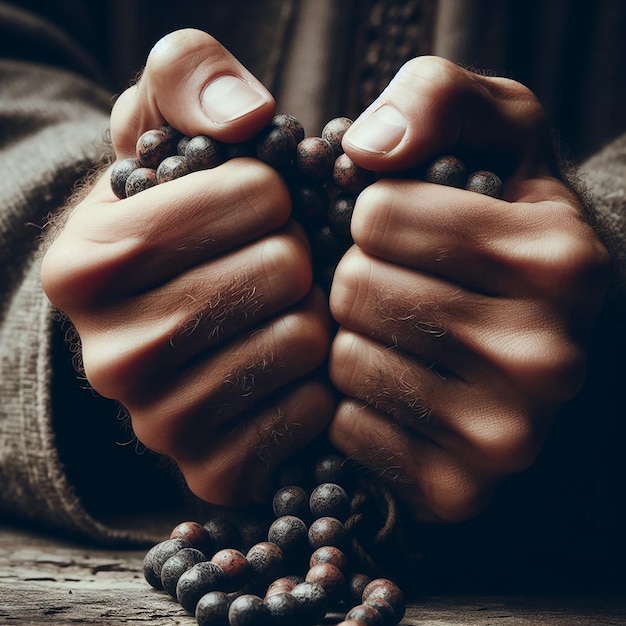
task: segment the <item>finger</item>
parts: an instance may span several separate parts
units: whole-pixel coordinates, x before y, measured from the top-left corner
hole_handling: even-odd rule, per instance
[[[387,416],[356,400],[345,400],[339,405],[329,429],[329,437],[334,446],[370,470],[382,480],[388,483],[407,505],[415,518],[422,522],[459,522],[473,517],[485,508],[493,492],[494,482],[493,478],[478,471],[425,436],[388,420]]]
[[[328,387],[318,380],[306,380],[287,389],[234,422],[229,424],[202,449],[194,456],[183,456],[177,460],[191,491],[205,501],[226,506],[238,506],[243,504],[267,502],[272,482],[270,478],[273,469],[289,458],[296,454],[325,430],[330,422],[335,408],[334,396]]]
[[[512,80],[478,75],[441,58],[425,56],[414,59],[405,64],[380,96],[352,125],[345,134],[343,144],[346,153],[358,164],[370,170],[384,172],[407,170],[423,163],[435,155],[455,149],[484,155],[497,154],[501,164],[506,159],[516,168],[523,166],[524,174],[555,172],[545,114],[534,95],[527,88]]]
[[[42,270],[42,280],[48,296],[61,308],[70,308],[91,299],[107,300],[112,294],[128,295],[163,283],[187,269],[247,243],[287,223],[291,206],[288,192],[277,174],[268,166],[252,160],[239,160],[227,163],[213,170],[198,172],[145,191],[121,202],[107,202],[102,199],[110,196],[110,192],[99,186],[90,198],[73,212],[63,231],[48,251]],[[91,200],[105,203],[95,205]]]
[[[580,389],[585,371],[583,351],[575,335],[547,303],[530,299],[494,298],[468,291],[424,273],[416,272],[374,259],[353,248],[342,260],[335,273],[330,300],[332,316],[342,327],[360,335],[378,340],[383,346],[397,347],[429,369],[429,374],[450,375],[466,382],[483,386],[483,381],[491,381],[497,388],[497,381],[505,379],[512,390],[535,401],[540,400],[550,405],[570,398]],[[349,371],[342,372],[343,361],[336,366],[341,376]]]
[[[549,300],[570,299],[585,292],[579,286],[585,285],[594,290],[605,265],[606,256],[587,223],[582,219],[578,205],[565,188],[552,179],[517,185],[519,196],[513,203],[445,186],[411,181],[381,180],[359,194],[352,219],[352,235],[356,244],[368,253],[404,265],[430,272],[471,289],[495,295],[522,297],[541,294]]]
[[[210,350],[200,355],[179,372],[172,372],[164,366],[163,374],[156,379],[136,380],[134,385],[129,385],[119,378],[113,381],[118,398],[129,409],[137,436],[150,449],[167,453],[177,458],[190,457],[209,446],[215,432],[244,411],[252,410],[260,402],[278,390],[311,373],[321,365],[328,351],[329,332],[322,295],[317,292],[301,305],[244,336],[236,339],[219,350]],[[102,368],[102,375],[115,376],[108,371]]]
[[[204,32],[193,29],[183,29],[165,36],[152,48],[139,82],[124,93],[116,102],[111,115],[111,136],[118,157],[132,156],[138,136],[144,131],[158,127],[165,121],[186,135],[206,134],[222,141],[235,142],[250,138],[270,121],[274,111],[274,100],[265,87],[216,40]]]

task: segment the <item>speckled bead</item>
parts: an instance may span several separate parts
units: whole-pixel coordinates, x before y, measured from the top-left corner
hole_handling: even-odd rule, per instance
[[[309,544],[314,550],[323,546],[332,546],[343,549],[347,541],[347,532],[343,523],[338,519],[331,517],[320,517],[313,521],[309,527],[308,536]]]
[[[317,624],[321,622],[327,613],[329,606],[328,596],[322,585],[316,582],[308,582],[304,581],[293,588],[291,594],[303,605],[303,626],[307,624]]]
[[[315,518],[326,517],[332,517],[344,521],[347,519],[350,508],[350,499],[347,493],[343,487],[335,483],[322,483],[315,488],[311,493],[309,500],[310,511]]]
[[[365,588],[362,595],[362,602],[367,603],[376,599],[381,598],[390,604],[393,610],[397,622],[400,622],[405,613],[406,607],[406,599],[404,594],[400,588],[392,581],[386,578],[378,578],[371,581]]]
[[[426,182],[434,183],[436,184],[461,188],[465,186],[467,178],[467,172],[464,163],[458,158],[452,155],[446,155],[436,159],[427,167],[425,177]]]
[[[301,122],[294,115],[281,113],[274,116],[270,125],[284,129],[291,133],[294,138],[296,144],[302,141],[305,137],[305,130]]]
[[[345,617],[346,621],[354,621],[365,626],[385,626],[382,616],[380,614],[373,606],[365,604],[360,604],[353,607],[347,612]]]
[[[305,582],[310,583],[317,583],[322,587],[327,595],[329,602],[333,603],[343,599],[346,589],[346,580],[344,574],[335,566],[328,563],[323,563],[310,568],[307,572],[305,578]]]
[[[161,572],[163,564],[172,556],[182,549],[192,547],[191,543],[185,539],[181,538],[171,538],[158,543],[149,550],[144,557],[143,562],[143,574],[148,584],[156,589],[162,590],[163,588],[161,581]]]
[[[334,152],[335,158],[343,153],[342,140],[345,133],[352,124],[353,122],[350,118],[344,117],[336,117],[327,122],[322,131],[321,136],[331,144]]]
[[[333,183],[342,191],[354,195],[361,193],[364,189],[375,181],[375,173],[361,167],[356,164],[344,153],[337,157],[334,164],[332,177]]]
[[[206,561],[206,556],[202,552],[195,548],[183,548],[169,558],[163,565],[161,571],[161,580],[164,590],[173,597],[176,598],[176,587],[180,577],[183,573],[198,563]]]
[[[348,560],[346,554],[338,548],[334,546],[321,546],[312,553],[309,560],[309,568],[314,567],[319,564],[328,563],[332,564],[343,572],[346,572],[348,567]]]
[[[498,199],[501,199],[503,194],[503,181],[493,172],[484,170],[480,170],[471,174],[467,179],[466,188],[467,190],[472,191]]]
[[[120,199],[127,197],[126,192],[126,181],[132,172],[141,167],[139,160],[135,157],[130,157],[118,161],[113,167],[111,171],[110,182],[113,193]]]
[[[182,607],[191,614],[195,614],[196,606],[201,597],[209,592],[223,590],[225,582],[225,575],[222,569],[216,564],[209,561],[204,561],[196,564],[181,574],[176,587],[176,598]]]
[[[299,583],[303,582],[304,578],[298,575],[287,575],[279,578],[270,583],[266,591],[266,597],[274,593],[291,592]]]
[[[157,184],[161,184],[184,176],[188,174],[190,170],[186,157],[178,155],[172,155],[162,160],[159,164],[156,171]]]
[[[217,565],[224,571],[225,577],[225,582],[222,591],[229,592],[242,588],[246,582],[250,579],[252,572],[251,566],[245,555],[241,552],[233,548],[224,548],[213,555],[210,560]]]
[[[211,538],[215,551],[225,548],[238,548],[241,540],[238,528],[231,520],[219,517],[215,517],[205,522],[204,526]]]
[[[212,591],[203,595],[197,603],[194,616],[199,626],[228,626],[228,613],[231,602],[227,594],[221,591]]]
[[[271,622],[271,616],[268,608],[264,603],[262,598],[253,594],[243,594],[233,600],[229,609],[228,617],[230,626],[270,626]]]
[[[157,185],[156,170],[148,167],[141,167],[134,170],[128,177],[125,184],[125,194],[127,198]]]
[[[327,140],[320,137],[307,137],[297,144],[296,151],[296,164],[298,172],[304,176],[318,180],[322,180],[330,178],[332,174],[335,158],[333,148]]]
[[[272,503],[272,510],[276,518],[288,515],[295,516],[302,519],[309,516],[309,496],[303,488],[296,485],[290,485],[279,489],[274,495]]]
[[[203,135],[199,135],[190,138],[185,148],[185,155],[188,165],[190,171],[197,171],[215,168],[226,160],[226,153],[223,144],[213,138]]]
[[[351,237],[351,221],[356,201],[355,197],[349,194],[340,193],[330,202],[328,210],[328,219],[330,224],[334,231],[345,237]]]
[[[289,592],[282,592],[277,592],[265,597],[264,602],[268,609],[270,616],[271,622],[273,626],[291,626],[294,624],[302,624],[304,610],[303,605]]]
[[[285,559],[283,550],[276,544],[268,541],[264,541],[256,544],[250,548],[246,554],[246,558],[250,564],[252,578],[259,584],[268,583],[282,575]]]
[[[293,515],[287,515],[278,518],[272,523],[268,531],[268,541],[276,544],[282,549],[286,556],[296,558],[307,549],[307,526],[303,520]]]
[[[136,143],[136,155],[143,167],[151,168],[156,170],[159,164],[165,157],[176,154],[178,139],[165,128],[146,130],[138,139]]]

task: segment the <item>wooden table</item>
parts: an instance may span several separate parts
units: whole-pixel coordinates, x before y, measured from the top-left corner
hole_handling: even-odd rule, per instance
[[[195,626],[195,620],[164,592],[154,590],[143,580],[142,563],[144,552],[95,549],[0,525],[0,623],[5,625],[72,624],[137,624]],[[439,596],[426,598],[409,608],[402,625],[439,626],[467,626],[478,625],[501,626],[626,626],[626,590],[609,590],[586,595],[579,594],[538,597]]]

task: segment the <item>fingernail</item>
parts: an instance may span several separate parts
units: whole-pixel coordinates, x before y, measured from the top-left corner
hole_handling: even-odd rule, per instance
[[[216,78],[205,87],[201,97],[201,105],[206,115],[214,122],[218,124],[224,124],[242,117],[251,112],[261,107],[267,100],[266,94],[262,93],[240,78],[233,75],[224,75]]]
[[[386,154],[398,146],[406,133],[408,123],[405,117],[394,107],[389,104],[385,104],[363,119],[357,119],[353,125],[347,130],[344,140],[356,148],[367,152],[379,154]]]

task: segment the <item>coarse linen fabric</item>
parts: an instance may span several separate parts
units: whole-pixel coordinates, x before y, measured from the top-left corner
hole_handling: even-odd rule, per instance
[[[41,232],[48,219],[65,205],[79,180],[103,158],[112,95],[125,87],[158,37],[175,28],[194,25],[215,35],[274,91],[285,94],[307,80],[283,62],[284,50],[301,51],[292,36],[307,5],[292,0],[236,3],[239,20],[232,17],[232,3],[181,1],[174,16],[156,2],[0,2],[0,290],[0,354],[0,517],[69,535],[74,539],[138,546],[162,537],[161,514],[168,522],[193,506],[175,471],[159,458],[137,447],[117,405],[96,396],[76,374],[65,335],[69,328],[59,320],[42,292],[38,274],[45,240]],[[511,480],[488,514],[466,525],[423,529],[433,580],[463,579],[473,585],[518,584],[531,573],[539,580],[566,583],[565,570],[574,578],[595,567],[597,580],[617,575],[619,557],[623,555],[624,505],[620,499],[626,474],[618,444],[624,434],[622,403],[625,369],[619,356],[625,340],[624,299],[626,280],[626,145],[623,88],[623,62],[624,4],[617,2],[585,3],[589,12],[587,44],[597,50],[579,71],[577,93],[566,110],[556,83],[575,75],[563,59],[578,31],[562,24],[579,23],[563,3],[525,2],[524,24],[545,25],[547,5],[558,5],[560,14],[548,17],[563,27],[552,36],[558,55],[542,49],[520,62],[525,46],[537,40],[516,31],[519,2],[432,2],[344,2],[338,15],[336,3],[324,3],[328,51],[318,64],[318,83],[329,96],[304,114],[316,124],[337,114],[356,115],[404,62],[417,54],[436,52],[462,63],[524,78],[541,93],[557,123],[562,115],[569,151],[580,162],[579,179],[586,186],[592,219],[615,260],[615,280],[593,349],[589,381],[579,397],[562,409],[543,456],[530,471]],[[129,520],[138,512],[153,512],[154,527],[135,528]],[[399,47],[375,45],[378,40],[397,43]],[[507,563],[516,563],[519,571],[505,571]],[[514,31],[516,47],[506,38]]]

